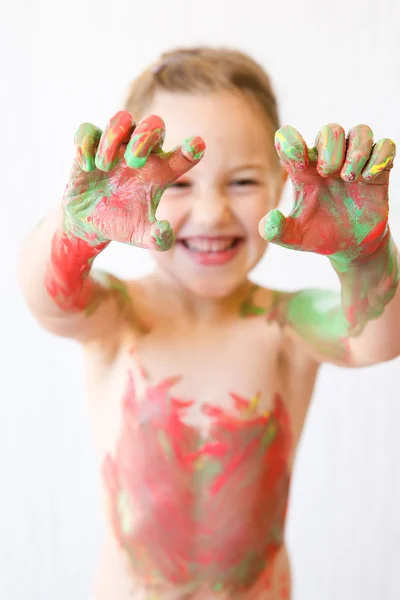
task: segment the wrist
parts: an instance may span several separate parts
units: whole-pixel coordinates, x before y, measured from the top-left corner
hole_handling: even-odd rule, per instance
[[[45,286],[49,294],[60,308],[66,311],[79,311],[88,310],[96,301],[97,287],[88,276],[94,259],[110,242],[93,245],[60,227],[53,236],[51,247],[50,260],[45,277]]]
[[[333,267],[340,277],[349,272],[356,271],[354,270],[373,268],[384,264],[389,261],[391,256],[397,257],[397,251],[388,226],[383,236],[378,240],[368,240],[360,245],[346,250],[340,251],[328,257]]]
[[[63,218],[62,229],[71,240],[76,240],[78,245],[81,246],[83,242],[94,248],[100,246],[102,250],[111,241],[102,235],[91,225],[92,215],[92,210],[88,215],[83,215],[81,210],[76,216],[71,206],[63,206]]]
[[[378,318],[395,294],[399,282],[400,270],[399,253],[388,229],[387,235],[380,245],[370,254],[363,256],[359,255],[351,260],[333,257],[329,257],[332,265],[337,273],[341,284],[342,294],[342,306],[346,317],[350,325],[352,335],[358,335],[369,320]]]

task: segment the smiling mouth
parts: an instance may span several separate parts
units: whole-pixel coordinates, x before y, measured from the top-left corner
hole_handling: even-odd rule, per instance
[[[196,253],[211,254],[216,254],[226,252],[235,248],[244,239],[239,237],[215,237],[200,236],[196,237],[184,238],[177,240],[188,250]]]

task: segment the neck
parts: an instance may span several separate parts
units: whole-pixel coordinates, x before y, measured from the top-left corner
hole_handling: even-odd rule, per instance
[[[174,314],[179,314],[179,318],[194,325],[219,324],[238,317],[240,313],[241,306],[248,297],[253,285],[250,281],[246,279],[227,295],[220,297],[214,297],[197,295],[172,279],[160,270],[157,270],[152,277],[153,283],[158,289],[158,293],[164,305],[169,307]]]

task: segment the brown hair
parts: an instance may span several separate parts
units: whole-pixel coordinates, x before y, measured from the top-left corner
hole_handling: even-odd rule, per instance
[[[157,90],[163,90],[171,92],[211,92],[225,89],[244,93],[254,99],[260,107],[275,132],[279,127],[279,118],[276,98],[269,77],[260,65],[246,54],[237,50],[206,47],[198,47],[172,50],[161,55],[158,61],[152,64],[130,84],[124,107],[129,110],[135,120],[142,118],[147,107],[151,102]]]

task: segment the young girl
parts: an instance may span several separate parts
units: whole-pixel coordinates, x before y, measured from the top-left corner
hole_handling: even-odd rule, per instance
[[[294,127],[279,128],[276,101],[267,75],[250,57],[236,51],[201,48],[167,52],[132,84],[125,108],[112,118],[104,131],[85,122],[75,135],[76,156],[62,202],[26,240],[20,259],[20,281],[28,304],[41,325],[53,333],[78,340],[84,348],[88,388],[96,444],[102,465],[101,479],[110,527],[95,585],[95,600],[249,599],[279,600],[291,597],[290,567],[283,540],[292,465],[320,363],[326,361],[345,366],[363,366],[391,359],[400,354],[400,307],[398,255],[388,228],[388,180],[395,153],[394,143],[386,138],[374,144],[372,131],[365,125],[356,126],[346,135],[338,124],[323,126],[310,150]],[[287,293],[252,285],[247,276],[265,252],[266,239],[289,248],[327,255],[341,282],[342,295],[318,290]],[[94,258],[113,240],[150,249],[157,265],[153,274],[141,280],[127,281],[91,269]],[[286,219],[276,208],[288,173],[294,188],[294,208]]]

